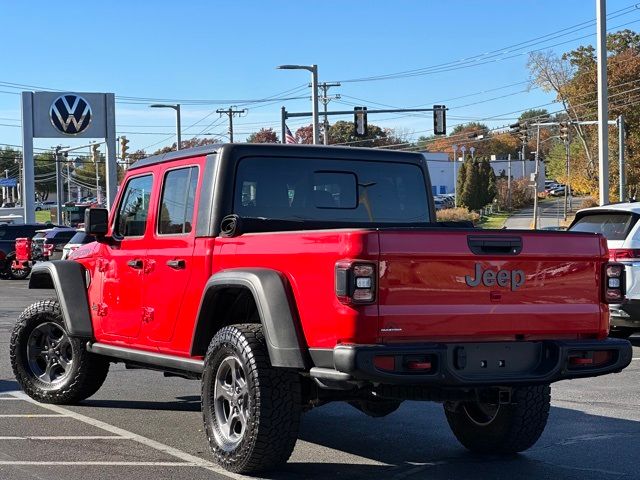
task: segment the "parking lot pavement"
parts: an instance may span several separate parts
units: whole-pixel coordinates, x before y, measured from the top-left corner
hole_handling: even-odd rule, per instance
[[[450,432],[440,406],[432,403],[405,402],[397,412],[382,419],[370,419],[346,404],[332,404],[313,410],[304,416],[298,443],[290,461],[283,470],[269,475],[272,479],[351,479],[394,478],[398,479],[493,478],[509,480],[550,478],[609,479],[640,479],[640,470],[637,465],[640,450],[640,342],[637,338],[632,365],[620,374],[556,384],[552,389],[553,405],[547,429],[538,443],[524,454],[508,457],[484,457],[470,454],[460,446]],[[105,385],[96,395],[78,405],[61,407],[37,404],[23,395],[13,379],[8,358],[8,343],[13,323],[23,308],[37,299],[50,297],[52,292],[27,290],[25,282],[0,280],[0,480],[45,479],[49,480],[102,479],[137,480],[148,478],[186,480],[240,478],[245,477],[226,473],[212,463],[202,428],[198,382],[174,378],[164,378],[161,373],[127,369],[114,364]]]

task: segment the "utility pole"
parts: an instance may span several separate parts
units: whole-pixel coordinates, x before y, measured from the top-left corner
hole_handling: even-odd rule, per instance
[[[339,94],[331,97],[327,95],[329,88],[334,87],[338,87],[342,85],[339,82],[331,83],[324,82],[318,86],[323,90],[323,94],[320,100],[322,101],[324,109],[324,145],[329,145],[329,129],[328,114],[327,107],[329,102],[333,99],[339,99],[341,98]]]
[[[619,201],[624,202],[626,197],[625,193],[626,181],[625,162],[624,160],[625,148],[625,141],[624,143],[625,131],[624,120],[623,115],[620,115],[617,120],[618,126],[618,132],[619,136],[618,140],[619,160]]]
[[[61,155],[60,151],[62,147],[57,145],[55,148],[55,162],[56,184],[56,221],[58,225],[62,225],[62,205],[64,193],[63,189],[62,176],[61,159]]]
[[[67,185],[67,202],[71,202],[71,185],[70,180],[71,182],[70,175],[70,163],[67,155],[65,155],[66,159],[66,165]]]
[[[228,115],[229,121],[229,127],[228,131],[230,140],[230,143],[234,143],[233,132],[233,119],[234,115],[241,115],[246,113],[247,111],[246,109],[240,110],[234,110],[233,106],[228,109],[217,109],[216,112],[222,116],[223,114]]]
[[[100,204],[101,202],[101,193],[99,181],[100,181],[99,174],[99,144],[91,144],[91,156],[93,161],[95,165],[96,185],[96,195],[97,203]]]
[[[458,147],[455,143],[453,146],[452,144],[453,154],[453,171],[454,193],[454,207],[457,208],[458,204],[457,180],[457,153]]]
[[[536,147],[535,158],[534,183],[533,187],[534,189],[534,196],[533,219],[533,228],[534,230],[538,228],[538,187],[539,159],[540,137],[540,124],[537,127],[537,132]],[[524,150],[524,144],[523,147]]]
[[[606,0],[596,0],[597,44],[597,82],[598,104],[598,143],[599,165],[599,204],[602,205],[609,203],[609,180],[608,137],[608,102],[607,79],[606,18]]]
[[[508,190],[507,195],[507,203],[508,209],[510,212],[512,207],[511,192],[511,178],[512,174],[511,169],[511,153],[509,153],[508,156],[508,164],[507,185]]]

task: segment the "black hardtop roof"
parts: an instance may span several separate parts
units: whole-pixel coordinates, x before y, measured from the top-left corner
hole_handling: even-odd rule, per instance
[[[279,144],[273,144],[227,143],[225,144],[214,144],[191,148],[148,157],[140,160],[133,164],[128,170],[141,168],[157,164],[185,158],[214,154],[223,149],[227,152],[235,151],[242,154],[267,155],[277,155],[292,156],[296,155],[331,156],[337,156],[344,158],[362,159],[366,156],[372,160],[400,160],[413,163],[425,159],[420,153],[381,149],[338,146]]]

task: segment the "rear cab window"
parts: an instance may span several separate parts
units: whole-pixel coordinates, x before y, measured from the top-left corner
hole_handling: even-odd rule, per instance
[[[164,178],[157,223],[157,235],[176,235],[187,234],[191,232],[193,228],[193,221],[196,191],[198,179],[198,166],[189,166],[189,167],[174,169],[167,171]]]
[[[596,212],[583,215],[570,227],[569,231],[597,233],[601,234],[608,240],[625,240],[630,231],[638,220],[638,215],[628,212]]]
[[[344,222],[352,224],[382,223],[407,225],[429,223],[429,203],[424,175],[420,166],[411,163],[297,158],[281,158],[245,157],[238,163],[234,200],[234,213],[245,217],[287,220],[314,220]]]

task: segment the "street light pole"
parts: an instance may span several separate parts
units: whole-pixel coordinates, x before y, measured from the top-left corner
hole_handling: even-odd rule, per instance
[[[280,65],[276,69],[297,70],[301,69],[310,71],[312,75],[312,95],[313,139],[313,144],[315,145],[319,143],[319,129],[318,106],[318,68],[316,64],[308,66],[302,65]]]
[[[456,144],[452,145],[453,153],[453,172],[454,194],[454,207],[457,208],[457,194],[458,196],[457,189],[457,152],[458,148]]]
[[[153,104],[149,106],[152,108],[170,108],[176,110],[176,126],[177,146],[177,150],[181,150],[181,104]]]

